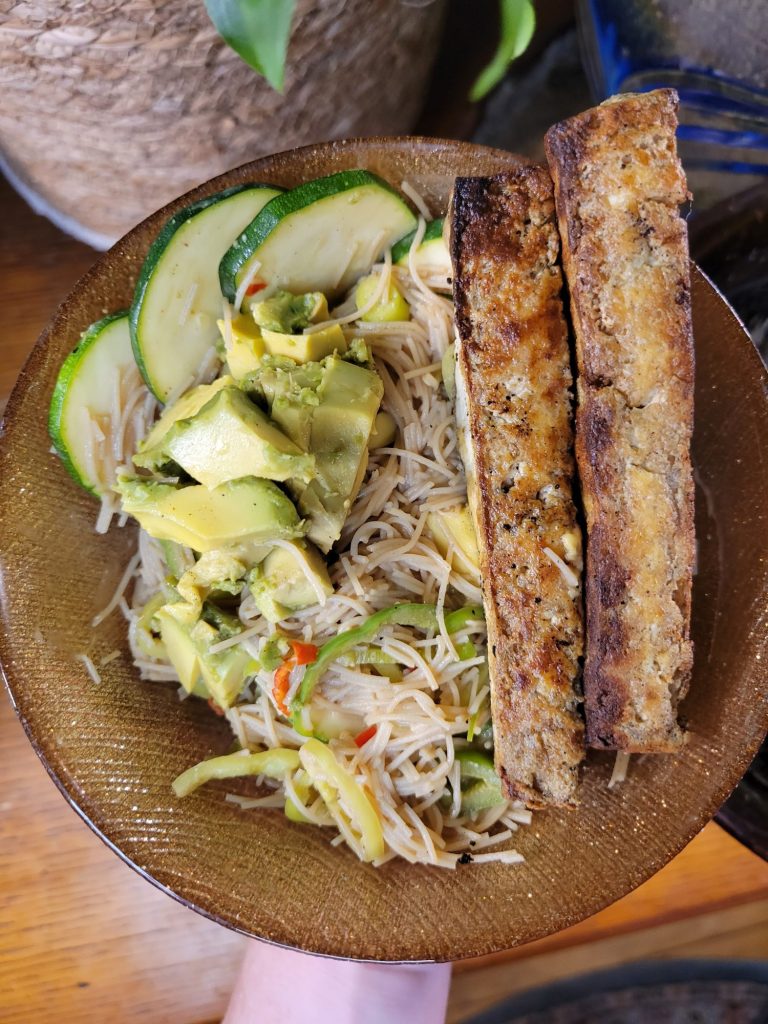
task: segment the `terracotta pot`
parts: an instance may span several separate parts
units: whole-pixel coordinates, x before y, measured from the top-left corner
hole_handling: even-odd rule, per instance
[[[309,142],[346,136],[407,132],[417,117],[439,38],[444,0],[410,3],[394,0],[297,0],[289,49],[285,94],[278,94],[223,43],[208,18],[202,0],[55,0],[31,0],[13,5],[0,21],[0,142],[6,173],[36,207],[79,238],[103,248],[149,213],[204,180],[261,155]]]

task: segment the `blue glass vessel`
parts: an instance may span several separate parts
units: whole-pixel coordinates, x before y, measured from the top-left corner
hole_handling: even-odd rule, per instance
[[[579,30],[584,62],[593,92],[601,99],[619,92],[648,90],[670,85],[680,94],[680,126],[678,136],[680,152],[697,196],[697,205],[707,204],[768,178],[768,0],[579,0]]]

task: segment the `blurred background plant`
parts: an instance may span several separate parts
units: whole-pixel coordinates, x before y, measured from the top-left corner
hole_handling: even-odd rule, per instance
[[[287,52],[296,0],[205,0],[205,5],[212,22],[223,39],[248,65],[260,74],[278,91],[283,92]],[[498,47],[492,60],[484,69],[474,84],[470,95],[473,100],[482,99],[503,77],[511,62],[525,51],[531,40],[535,27],[535,12],[531,0],[500,0],[500,22]]]
[[[245,64],[214,30],[203,3],[184,0],[6,0],[0,6],[0,145],[5,173],[32,204],[70,232],[98,248],[106,247],[151,211],[215,175],[262,155],[325,139],[349,136],[405,133],[412,127],[421,107],[441,35],[446,0],[433,0],[415,5],[395,0],[274,0],[269,9],[292,8],[290,40],[282,94]],[[286,34],[289,20],[264,18],[262,43],[272,39],[263,67],[276,81],[280,75],[279,44]]]
[[[423,106],[439,44],[450,42],[444,29],[447,0],[208,0],[192,4],[182,0],[18,0],[6,0],[0,24],[0,167],[30,203],[64,229],[97,248],[105,248],[148,213],[205,180],[266,153],[337,137],[405,133],[412,129]],[[481,99],[500,81],[510,63],[528,47],[535,29],[532,0],[480,0],[472,12],[464,5],[462,44],[471,53],[442,76],[460,79],[464,92]],[[482,54],[483,69],[473,55]]]

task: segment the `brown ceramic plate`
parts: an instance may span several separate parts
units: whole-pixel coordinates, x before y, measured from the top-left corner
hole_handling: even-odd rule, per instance
[[[693,310],[698,364],[694,455],[697,469],[699,561],[694,600],[695,676],[685,708],[691,740],[681,756],[637,758],[624,786],[607,790],[612,758],[590,755],[584,775],[579,811],[539,813],[515,843],[528,859],[523,866],[477,865],[447,871],[393,862],[378,870],[362,864],[347,850],[330,848],[327,832],[291,825],[280,812],[241,813],[213,786],[184,801],[174,800],[169,783],[183,768],[230,745],[229,729],[199,701],[178,702],[174,687],[139,682],[126,651],[124,622],[116,613],[94,634],[89,623],[115,586],[135,542],[130,527],[101,537],[94,534],[95,503],[74,485],[50,450],[45,416],[57,370],[88,323],[129,303],[135,278],[149,244],[175,207],[238,182],[260,180],[288,186],[343,168],[366,166],[396,183],[407,177],[438,210],[444,208],[454,175],[495,173],[518,162],[511,154],[453,142],[399,139],[319,145],[257,161],[216,179],[146,220],[108,252],[75,288],[35,347],[8,405],[0,454],[2,664],[19,716],[51,776],[78,812],[125,860],[163,889],[217,921],[276,942],[335,956],[388,960],[456,959],[501,950],[571,925],[632,890],[674,856],[715,812],[748,766],[768,726],[766,599],[768,576],[768,406],[765,373],[748,337],[725,302],[701,273],[693,270]],[[117,647],[125,653],[103,669],[103,684],[95,687],[74,655],[88,649],[96,661]]]

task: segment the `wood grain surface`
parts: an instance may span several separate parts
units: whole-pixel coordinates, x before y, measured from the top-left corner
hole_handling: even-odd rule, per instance
[[[59,795],[32,751],[6,700],[0,707],[0,770],[4,783],[0,806],[0,1018],[3,1024],[81,1022],[206,1024],[221,1017],[246,939],[217,926],[175,903],[127,868],[89,830]],[[457,965],[448,1020],[454,1022],[513,991],[587,969],[653,956],[768,956],[768,866],[711,823],[670,865],[632,894],[580,925],[512,952]],[[0,184],[0,401],[5,398],[25,356],[58,302],[92,261],[93,254],[35,216],[4,184]]]

